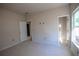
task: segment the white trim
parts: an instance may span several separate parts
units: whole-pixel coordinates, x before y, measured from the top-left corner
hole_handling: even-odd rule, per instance
[[[0,49],[0,51],[2,51],[9,48],[14,46],[22,42],[18,42],[16,43],[8,46],[4,46],[4,47]]]
[[[57,16],[57,18],[62,17],[69,17],[69,15],[64,15],[60,16]]]
[[[75,7],[77,8],[71,13],[74,14],[78,9],[79,11],[79,6]]]

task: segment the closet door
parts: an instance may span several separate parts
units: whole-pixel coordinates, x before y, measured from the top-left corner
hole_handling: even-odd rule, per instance
[[[27,34],[26,23],[25,21],[20,21],[20,40],[23,41],[27,40]]]

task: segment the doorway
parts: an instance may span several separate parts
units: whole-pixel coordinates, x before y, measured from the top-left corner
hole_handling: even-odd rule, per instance
[[[58,27],[59,31],[58,29],[59,39],[58,37],[59,41],[58,39],[60,45],[68,46],[66,45],[68,45],[69,35],[69,27],[68,20],[68,16],[62,16],[64,17],[59,17],[58,20]]]
[[[29,38],[30,34],[30,24],[32,23],[28,22],[27,23],[27,35]]]
[[[31,40],[32,42],[31,33],[31,22],[29,20],[26,25],[27,27],[27,38]]]

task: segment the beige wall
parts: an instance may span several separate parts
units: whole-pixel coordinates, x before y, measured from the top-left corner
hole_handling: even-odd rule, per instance
[[[1,9],[0,7],[0,50],[10,47],[20,42],[20,38],[19,35],[20,37],[19,28],[19,21],[24,19],[23,18],[21,15],[20,15],[8,10],[4,9]]]
[[[61,7],[49,10],[41,12],[34,14],[33,14],[29,16],[28,16],[27,20],[28,18],[27,22],[29,19],[31,22],[31,31],[32,37],[32,41],[42,43],[55,44],[59,43],[58,42],[58,19],[57,21],[58,18],[56,17],[60,16],[69,15],[69,7],[67,6],[63,7]],[[43,23],[44,21],[44,25]],[[41,24],[40,25],[40,23],[41,23]]]

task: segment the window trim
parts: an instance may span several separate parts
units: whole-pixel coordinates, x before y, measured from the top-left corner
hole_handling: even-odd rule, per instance
[[[78,42],[72,38],[73,34],[73,30],[74,28],[73,24],[74,18],[74,14],[79,10],[79,6],[73,11],[71,17],[72,15],[71,20],[71,40],[75,45],[75,46],[79,48],[79,42]]]

